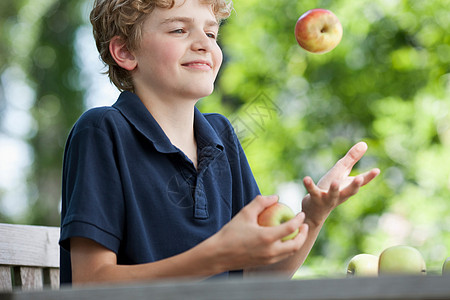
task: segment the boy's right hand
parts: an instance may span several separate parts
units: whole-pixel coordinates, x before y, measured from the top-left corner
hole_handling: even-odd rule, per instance
[[[280,261],[294,254],[301,248],[305,241],[308,233],[308,225],[303,223],[305,218],[304,213],[300,213],[292,219],[278,226],[270,227],[263,227],[258,224],[258,215],[265,209],[278,201],[278,196],[263,196],[259,195],[247,205],[227,224],[214,236],[209,240],[215,242],[217,246],[217,258],[224,270],[231,270],[244,269],[250,267],[273,264]],[[281,239],[295,231],[299,228],[299,233],[294,239],[282,242]]]

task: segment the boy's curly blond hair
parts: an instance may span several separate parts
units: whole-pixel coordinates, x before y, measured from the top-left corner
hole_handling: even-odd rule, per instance
[[[138,49],[142,35],[142,27],[146,16],[150,13],[157,7],[171,9],[175,4],[175,0],[95,0],[93,9],[90,14],[90,20],[93,26],[93,33],[97,48],[104,63],[108,66],[108,71],[104,72],[109,75],[111,82],[120,90],[134,91],[134,88],[130,72],[120,67],[115,61],[111,55],[109,49],[109,44],[113,37],[118,36],[124,41],[128,50],[132,51]],[[229,16],[232,8],[232,4],[231,0],[200,0],[202,3],[211,4],[216,18],[219,22]]]

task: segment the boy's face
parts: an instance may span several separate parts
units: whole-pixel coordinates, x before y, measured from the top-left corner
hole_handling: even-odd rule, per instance
[[[198,0],[177,0],[175,6],[170,9],[156,8],[147,18],[143,26],[143,35],[140,48],[133,52],[137,65],[132,74],[137,94],[143,93],[168,99],[171,95],[173,99],[187,98],[196,100],[212,93],[215,79],[222,62],[222,52],[216,41],[219,27],[210,5],[203,4]]]

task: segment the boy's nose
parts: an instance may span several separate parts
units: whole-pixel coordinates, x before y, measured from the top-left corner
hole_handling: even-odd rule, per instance
[[[207,52],[211,50],[211,38],[206,35],[206,33],[202,32],[195,34],[192,44],[192,50],[197,51],[203,51]]]

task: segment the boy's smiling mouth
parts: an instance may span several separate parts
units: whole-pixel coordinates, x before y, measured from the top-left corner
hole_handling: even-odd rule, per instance
[[[196,61],[185,62],[187,63],[182,63],[182,66],[191,68],[195,69],[208,70],[212,69],[212,63],[208,62],[210,61],[200,60],[194,60]]]

